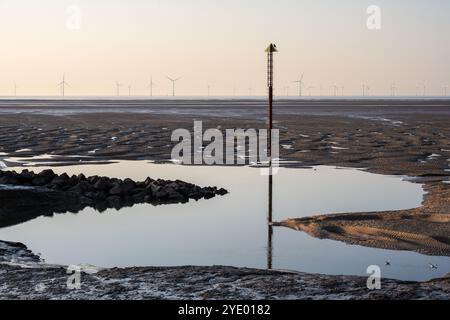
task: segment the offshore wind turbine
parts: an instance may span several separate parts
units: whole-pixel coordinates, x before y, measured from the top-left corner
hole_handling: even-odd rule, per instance
[[[336,97],[337,96],[339,87],[336,85],[332,85],[331,87],[333,88],[334,92],[334,96]]]
[[[308,95],[311,96],[311,90],[315,88],[314,86],[308,86],[307,91],[308,89]]]
[[[130,85],[132,84],[128,85],[128,91],[130,97],[131,95],[131,93],[132,85]]]
[[[366,84],[364,84],[362,85],[363,91],[363,97],[371,95],[370,94],[370,86]]]
[[[303,73],[300,78],[299,80],[295,81],[292,82],[294,83],[298,83],[299,87],[299,97],[302,97],[302,89],[304,85],[303,79],[304,77],[304,73]]]
[[[14,96],[17,97],[17,89],[18,87],[16,83],[14,83]]]
[[[62,91],[62,95],[64,98],[65,94],[65,87],[67,86],[71,87],[70,86],[65,80],[65,73],[63,73],[62,82],[59,83],[58,86],[61,87]]]
[[[167,76],[168,80],[170,80],[172,83],[172,96],[175,97],[175,86],[176,82],[182,78],[183,77],[175,78],[177,79],[171,78]]]
[[[444,92],[443,90],[444,94],[445,98],[447,95],[448,87],[446,84],[443,88]]]
[[[341,85],[341,96],[345,96],[344,95],[345,86],[343,85]]]
[[[124,86],[123,85],[117,81],[116,82],[116,88],[117,96],[120,96],[120,87]]]
[[[155,85],[155,84],[152,79],[153,79],[151,75],[150,78],[150,79],[148,87],[149,87],[150,93],[149,91],[150,97],[153,97],[153,88]]]
[[[397,96],[396,95],[397,88],[395,83],[396,82],[392,83],[390,90],[391,92],[391,96],[393,97]]]

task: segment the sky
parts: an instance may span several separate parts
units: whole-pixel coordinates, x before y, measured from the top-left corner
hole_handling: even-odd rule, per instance
[[[372,95],[390,95],[390,88],[395,82],[398,95],[416,95],[419,86],[422,95],[424,82],[427,95],[443,95],[445,85],[450,85],[450,0],[276,0],[71,0],[0,0],[0,95],[13,95],[16,82],[18,95],[57,95],[61,93],[57,86],[65,72],[68,84],[66,95],[116,95],[115,81],[122,83],[121,94],[126,96],[131,85],[131,95],[149,95],[148,83],[151,75],[155,84],[154,95],[171,95],[171,84],[166,77],[183,77],[177,84],[177,95],[206,95],[210,86],[210,95],[249,95],[263,95],[266,91],[266,55],[264,51],[270,42],[275,42],[279,50],[275,58],[275,89],[277,95],[298,95],[298,84],[292,83],[304,73],[304,95],[319,95],[321,86],[323,95],[334,95],[333,86],[344,87],[344,95],[361,95],[363,84],[368,84]],[[381,30],[369,30],[366,23],[369,16],[366,11],[370,5],[377,5],[381,10]],[[80,11],[79,19],[75,19],[77,7]]]

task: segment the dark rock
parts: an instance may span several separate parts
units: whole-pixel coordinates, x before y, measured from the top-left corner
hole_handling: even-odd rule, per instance
[[[136,186],[135,182],[133,180],[129,179],[125,179],[122,186],[122,189],[124,193],[128,193],[133,190]]]
[[[144,181],[145,186],[146,186],[154,182],[154,180],[149,177]]]
[[[118,195],[122,194],[124,190],[123,189],[122,185],[120,185],[120,184],[116,182],[109,191],[109,194],[112,195]]]
[[[131,193],[129,194],[133,195],[137,194],[142,193],[146,194],[146,189],[144,188],[135,188],[129,192]]]
[[[118,208],[122,207],[122,199],[118,196],[109,196],[106,200],[107,202],[111,207]]]
[[[57,176],[52,170],[45,170],[38,174],[25,170],[20,173],[1,170],[0,175],[0,184],[31,187],[14,189],[0,188],[0,227],[20,223],[41,216],[51,216],[55,213],[78,212],[88,206],[92,206],[101,211],[111,208],[119,209],[125,206],[131,206],[137,203],[150,203],[155,205],[177,203],[184,203],[192,199],[198,200],[202,198],[209,199],[217,195],[223,195],[229,193],[224,189],[213,187],[202,188],[198,186],[178,180],[174,181],[147,178],[145,182],[135,182],[130,179],[121,180],[95,176],[87,178],[83,175],[69,177],[66,173]]]
[[[137,193],[132,196],[132,198],[133,202],[138,203],[144,202],[146,197],[147,197],[147,194],[144,192],[140,192],[142,193]]]
[[[94,185],[94,188],[98,190],[105,190],[109,188],[109,184],[107,179],[105,178],[100,178],[102,179],[98,179]]]
[[[228,194],[228,191],[226,189],[222,188],[218,190],[217,191],[216,193],[221,196]]]
[[[89,183],[94,185],[97,181],[99,178],[97,175],[96,176],[92,176],[88,178]]]

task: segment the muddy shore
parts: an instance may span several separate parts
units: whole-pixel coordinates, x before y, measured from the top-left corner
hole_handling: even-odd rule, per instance
[[[312,236],[372,247],[414,251],[430,255],[450,255],[450,184],[442,182],[450,180],[450,101],[386,101],[320,102],[281,102],[275,114],[275,127],[281,129],[281,158],[288,161],[285,166],[304,167],[323,165],[363,168],[371,172],[414,177],[414,181],[422,184],[428,193],[421,208],[391,212],[339,214],[300,219],[296,219],[294,209],[291,219],[277,224],[306,232]],[[0,160],[9,165],[20,166],[20,158],[50,154],[55,165],[78,164],[135,159],[168,162],[173,144],[170,140],[172,131],[179,128],[192,129],[194,120],[203,120],[203,128],[231,129],[236,128],[264,128],[264,102],[253,102],[249,105],[236,101],[225,105],[223,111],[214,111],[207,106],[197,107],[187,103],[179,113],[180,107],[171,105],[149,108],[142,102],[136,102],[138,110],[126,110],[124,102],[118,102],[114,110],[103,104],[101,113],[75,102],[69,109],[56,106],[43,108],[38,106],[19,107],[0,103]],[[67,278],[64,267],[38,266],[33,270],[36,277],[54,284],[46,291],[35,293],[29,285],[17,285],[19,279],[31,279],[25,269],[9,263],[1,267],[0,275],[7,289],[0,291],[0,297],[9,298],[162,298],[281,298],[348,299],[358,298],[381,299],[448,299],[450,295],[449,278],[422,283],[394,281],[386,280],[384,290],[373,292],[366,289],[366,278],[354,277],[340,277],[217,267],[144,268],[104,270],[94,276],[87,276],[93,284],[83,292],[73,293],[62,290],[56,283]],[[217,289],[206,289],[202,282],[213,278]],[[147,284],[156,280],[161,286],[156,289]],[[275,284],[283,279],[283,289]],[[198,286],[191,283],[192,279],[198,279]]]

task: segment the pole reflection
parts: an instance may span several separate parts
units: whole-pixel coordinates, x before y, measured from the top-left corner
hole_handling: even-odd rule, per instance
[[[270,167],[270,169],[268,179],[268,218],[267,216],[268,224],[268,236],[267,241],[268,239],[267,248],[267,269],[271,270],[273,267],[273,224],[272,226],[273,218],[273,182],[272,167]]]

